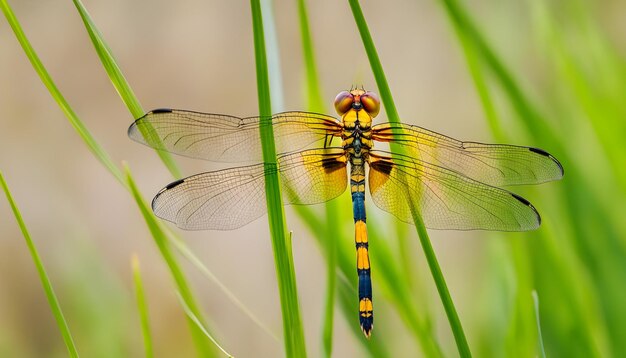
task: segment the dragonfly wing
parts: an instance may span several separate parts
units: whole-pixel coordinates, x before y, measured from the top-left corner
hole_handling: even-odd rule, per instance
[[[278,160],[278,166],[267,166],[263,163],[199,174],[173,182],[159,192],[153,200],[152,207],[155,214],[159,217],[174,223],[180,228],[188,230],[231,230],[246,225],[266,213],[265,179],[266,173],[279,170],[285,204],[311,204],[325,202],[341,194],[347,186],[347,176],[345,166],[345,154],[341,148],[329,148],[304,151],[280,156]]]
[[[259,117],[242,118],[225,115],[203,113],[183,110],[159,109],[150,112],[135,121],[128,130],[128,134],[131,139],[154,148],[189,157],[222,162],[262,161],[262,155],[260,140],[260,126],[263,125]],[[330,135],[341,136],[341,125],[334,117],[306,112],[287,112],[274,115],[269,123],[273,128],[276,148],[278,153],[286,152],[303,148]]]
[[[223,230],[229,230],[238,228],[262,216],[266,211],[264,179],[264,164],[251,165],[200,174],[173,182],[160,191],[152,201],[152,209],[157,216],[174,223],[180,228],[188,230],[202,230],[206,229]]]
[[[563,168],[557,159],[541,149],[521,146],[477,143],[478,142],[463,142],[417,126],[402,124],[383,123],[373,127],[373,139],[381,141],[394,142],[407,146],[410,150],[410,155],[423,161],[455,171],[475,180],[495,186],[534,184],[560,179],[563,175]]]
[[[413,224],[412,208],[418,208],[426,227],[434,229],[517,231],[535,230],[540,224],[540,216],[532,205],[521,197],[508,191],[485,184],[466,177],[458,173],[411,157],[396,155],[391,159],[390,153],[379,151],[371,151],[370,156],[369,187],[374,203],[382,209],[391,213],[403,221]]]

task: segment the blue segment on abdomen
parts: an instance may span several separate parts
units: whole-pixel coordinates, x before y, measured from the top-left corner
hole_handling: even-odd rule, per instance
[[[360,220],[365,222],[366,220],[365,203],[364,205],[365,193],[363,192],[353,192],[352,194],[353,210],[354,218],[355,222]]]
[[[358,287],[359,293],[359,299],[367,298],[372,299],[372,289],[371,282],[370,273],[369,269],[365,270],[359,270],[362,271],[358,273],[359,283]]]

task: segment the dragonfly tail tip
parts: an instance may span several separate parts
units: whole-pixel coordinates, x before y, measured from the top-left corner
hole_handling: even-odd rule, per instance
[[[370,322],[363,322],[361,323],[361,327],[362,331],[367,339],[369,340],[371,337],[372,332],[373,328],[373,322],[369,321]]]

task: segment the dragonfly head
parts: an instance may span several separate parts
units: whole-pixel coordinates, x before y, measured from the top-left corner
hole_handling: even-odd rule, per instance
[[[380,101],[377,94],[373,92],[360,89],[352,89],[354,90],[340,92],[336,97],[334,103],[337,113],[342,116],[352,109],[357,111],[364,110],[373,118],[380,112]]]

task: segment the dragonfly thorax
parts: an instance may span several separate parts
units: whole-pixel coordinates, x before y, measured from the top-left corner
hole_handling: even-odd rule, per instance
[[[363,153],[369,151],[373,146],[371,126],[372,126],[372,117],[363,109],[352,109],[343,115],[342,119],[343,129],[342,136],[344,149],[349,153],[351,157],[361,157]]]
[[[342,118],[343,132],[342,130],[343,147],[351,157],[357,157],[361,158],[373,145],[372,134],[372,120],[378,113],[380,109],[380,101],[376,93],[360,89],[353,89],[350,91],[342,91],[336,96],[334,104],[337,112]]]

